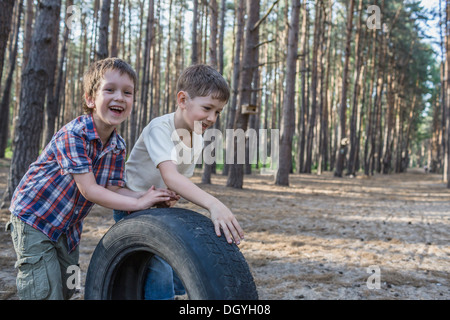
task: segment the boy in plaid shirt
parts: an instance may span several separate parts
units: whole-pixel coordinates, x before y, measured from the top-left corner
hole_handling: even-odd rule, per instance
[[[78,265],[80,236],[82,232],[83,220],[95,203],[109,208],[130,211],[147,209],[157,203],[171,200],[176,195],[168,190],[151,188],[144,192],[135,192],[125,188],[124,173],[124,165],[126,158],[126,145],[115,129],[131,114],[135,93],[136,75],[131,66],[117,58],[108,58],[94,63],[86,73],[83,81],[85,95],[84,108],[86,114],[79,117],[67,124],[56,133],[36,161],[32,163],[13,194],[10,208],[11,218],[7,226],[11,233],[17,257],[18,276],[16,281],[19,299],[69,299],[74,291],[67,288],[68,266]]]

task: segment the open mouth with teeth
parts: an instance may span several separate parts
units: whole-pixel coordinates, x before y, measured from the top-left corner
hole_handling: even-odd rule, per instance
[[[123,113],[124,112],[124,108],[119,106],[112,106],[108,108],[114,113],[114,114],[119,115]]]

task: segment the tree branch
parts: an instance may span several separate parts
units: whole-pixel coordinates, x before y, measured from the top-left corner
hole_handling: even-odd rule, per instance
[[[282,60],[278,60],[276,61],[271,61],[260,63],[259,64],[246,67],[245,66],[241,69],[252,69],[261,67],[266,65],[275,64],[282,62]]]
[[[278,0],[276,0],[272,5],[267,12],[261,19],[257,21],[251,30],[252,31],[253,31],[258,28],[261,23],[265,20],[270,13],[274,7],[278,2]]]
[[[265,44],[271,43],[272,42],[276,40],[272,39],[270,40],[268,40],[261,42],[254,46],[254,50],[255,49]]]

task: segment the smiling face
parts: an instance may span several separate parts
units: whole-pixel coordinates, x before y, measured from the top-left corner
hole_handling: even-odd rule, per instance
[[[191,99],[187,93],[188,92],[180,91],[177,96],[177,101],[182,115],[178,124],[177,129],[186,129],[201,135],[203,132],[214,124],[225,106],[226,102],[214,98],[210,95],[202,97],[200,96]],[[201,124],[201,127],[197,124]]]
[[[129,116],[131,112],[133,104],[134,88],[134,81],[125,73],[121,74],[118,70],[111,69],[111,70],[106,71],[100,83],[97,91],[94,97],[90,97],[86,94],[86,101],[87,107],[93,109],[93,116],[97,130],[109,134]]]

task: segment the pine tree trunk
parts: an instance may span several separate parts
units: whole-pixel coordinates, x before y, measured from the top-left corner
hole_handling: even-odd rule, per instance
[[[116,57],[118,56],[118,52],[119,32],[119,25],[120,13],[119,0],[114,0],[113,9],[113,23],[112,34],[111,43],[110,56],[112,57]]]
[[[223,74],[224,70],[224,48],[225,28],[226,7],[226,0],[221,0],[220,20],[219,37],[218,59],[218,69],[221,74]]]
[[[90,39],[90,53],[89,51],[90,62],[94,61],[97,57],[98,34],[99,33],[98,26],[99,20],[98,13],[100,9],[100,0],[94,0],[93,9],[93,14],[92,33],[91,31],[92,36]]]
[[[0,1],[0,80],[1,82],[5,54],[9,36],[13,14],[14,5],[15,1],[10,0]]]
[[[326,72],[324,82],[324,86],[323,91],[325,95],[323,105],[323,110],[321,130],[321,142],[322,142],[320,151],[322,159],[324,171],[328,170],[329,154],[328,150],[329,138],[329,109],[331,105],[329,97],[330,95],[330,83],[331,55],[332,49],[331,45],[332,31],[331,25],[332,19],[332,12],[333,4],[331,1],[327,20],[328,24],[328,29],[326,49],[326,53],[325,60],[324,64]]]
[[[26,68],[23,72],[22,76],[21,91],[21,98],[18,122],[15,137],[15,149],[13,155],[8,184],[8,198],[12,196],[14,190],[27,170],[29,165],[35,160],[39,153],[41,135],[42,131],[44,112],[45,94],[41,94],[46,91],[47,83],[52,75],[51,68],[53,61],[51,61],[51,52],[57,47],[58,39],[54,37],[55,33],[55,29],[59,23],[59,19],[61,4],[61,0],[42,0],[39,4],[39,6],[32,39],[32,46],[30,50],[30,58]]]
[[[238,0],[239,2],[236,13],[237,19],[237,27],[233,63],[233,77],[231,83],[232,87],[231,94],[231,100],[227,114],[226,129],[232,129],[234,125],[237,107],[237,101],[239,93],[239,84],[241,72],[241,63],[240,59],[241,55],[242,44],[244,36],[244,26],[245,4],[245,0]],[[226,159],[226,152],[234,152],[231,148],[232,144],[227,138],[226,143],[226,150],[224,154]],[[225,161],[223,175],[228,175],[229,173],[230,164]]]
[[[157,11],[157,15],[156,15],[158,23],[155,24],[155,41],[158,34],[158,41],[155,45],[155,50],[153,50],[154,54],[153,58],[154,66],[152,76],[152,92],[154,92],[152,103],[154,103],[153,111],[155,117],[160,115],[162,111],[162,104],[160,103],[161,89],[161,64],[162,56],[161,52],[162,42],[162,34],[161,27],[159,22],[161,19],[160,4],[160,0],[158,0],[157,7],[156,5]]]
[[[172,57],[171,42],[172,34],[171,30],[172,26],[172,12],[173,0],[169,0],[169,11],[168,28],[167,43],[167,47],[165,71],[165,85],[164,89],[165,97],[164,106],[165,110],[164,113],[169,113],[170,107],[171,96],[170,91],[171,87],[170,78],[172,63],[171,61]]]
[[[382,169],[384,174],[388,174],[390,172],[391,168],[392,150],[391,146],[393,129],[394,129],[394,113],[395,93],[394,95],[395,87],[395,72],[393,67],[394,65],[394,59],[391,55],[389,70],[393,70],[388,73],[387,78],[387,103],[386,110],[385,127],[385,131],[383,145],[383,150]]]
[[[191,47],[191,64],[194,65],[198,63],[198,52],[197,35],[198,15],[198,0],[193,0],[193,14],[192,31],[191,42],[192,40]]]
[[[240,81],[239,99],[238,108],[236,114],[234,129],[241,129],[245,132],[247,129],[249,115],[242,113],[242,105],[249,104],[251,100],[253,72],[257,67],[258,63],[255,59],[255,50],[257,50],[258,36],[259,27],[255,24],[258,22],[259,18],[260,5],[259,0],[247,0],[247,17],[242,64],[242,69]],[[239,189],[243,187],[243,164],[238,164],[236,160],[230,165],[230,169],[227,181],[227,186]],[[238,139],[234,149],[235,160],[237,153],[237,148],[245,147],[245,142]]]
[[[413,121],[415,120],[416,110],[415,111],[417,100],[417,94],[414,94],[414,95],[411,106],[409,110],[409,114],[407,123],[407,127],[405,135],[405,142],[403,147],[405,151],[405,157],[402,161],[402,167],[401,172],[405,172],[407,168],[408,160],[408,154],[409,146],[410,142],[411,130],[413,126]],[[417,89],[418,83],[416,83],[416,88],[414,89]]]
[[[311,173],[313,152],[314,134],[316,125],[317,105],[317,97],[318,75],[318,57],[321,32],[321,12],[322,0],[316,0],[316,9],[314,27],[314,32],[313,47],[312,58],[311,83],[310,87],[311,93],[311,112],[310,116],[308,120],[307,129],[306,152],[306,158],[304,172]]]
[[[446,47],[444,46],[447,32],[443,34],[442,30],[446,30],[447,23],[442,18],[443,14],[441,1],[439,1],[439,21],[441,22],[439,25],[440,42],[441,52],[440,56],[441,62],[440,66],[441,92],[441,106],[442,104],[441,113],[441,139],[442,161],[442,165],[443,181],[446,182],[447,180],[447,147],[446,142],[447,138],[445,132],[446,134],[446,114],[448,111],[448,97],[446,96],[447,92],[445,77],[446,75],[445,70],[446,66],[446,62],[445,55]]]
[[[101,15],[100,20],[99,33],[98,46],[96,58],[98,60],[103,59],[108,57],[109,53],[108,43],[110,14],[111,0],[102,0]]]
[[[151,90],[149,85],[150,79],[150,61],[151,63],[150,54],[153,37],[154,11],[154,0],[149,0],[148,15],[147,17],[146,32],[144,49],[143,66],[142,75],[140,89],[141,93],[140,102],[140,119],[138,128],[142,128],[147,125],[148,119],[147,120],[149,90]],[[134,137],[138,136],[139,132],[135,130]]]
[[[373,103],[372,98],[372,94],[374,86],[375,80],[375,64],[377,48],[376,36],[377,32],[373,32],[372,50],[372,54],[371,63],[369,68],[371,72],[371,76],[369,90],[369,98],[367,110],[366,135],[364,146],[364,174],[368,177],[370,173],[371,161],[371,157],[369,149],[369,145],[371,141],[373,133],[373,122],[374,114],[372,105]]]
[[[322,160],[323,132],[322,128],[323,122],[324,90],[325,71],[324,70],[326,52],[324,51],[325,35],[325,27],[327,23],[327,19],[325,6],[324,2],[320,8],[322,18],[324,22],[320,30],[318,57],[319,64],[318,62],[318,110],[319,114],[317,124],[316,146],[317,162],[317,174],[320,175],[322,174]]]
[[[346,123],[347,101],[347,94],[348,74],[351,45],[352,30],[353,20],[353,16],[354,0],[350,0],[349,8],[347,14],[347,33],[346,38],[345,57],[343,73],[342,80],[342,96],[340,110],[340,143],[336,166],[336,170],[334,175],[338,177],[342,177],[342,176],[347,149],[347,144],[345,139],[346,135]]]
[[[299,32],[299,14],[301,5],[300,0],[293,0],[292,5],[291,18],[289,30],[286,69],[286,95],[284,100],[281,130],[280,152],[279,161],[279,167],[277,172],[275,184],[289,186],[289,174],[292,164],[292,142],[295,129],[295,98],[297,62],[297,56]]]
[[[9,69],[7,78],[4,86],[3,93],[1,100],[0,109],[0,113],[3,117],[0,117],[0,158],[4,158],[8,140],[10,127],[9,125],[10,113],[10,103],[11,91],[13,82],[13,78],[16,62],[18,47],[20,24],[23,7],[22,0],[18,4],[18,8],[17,19],[15,29],[13,48],[9,58]]]
[[[129,118],[129,125],[128,129],[129,141],[127,144],[128,150],[131,151],[137,139],[136,138],[138,134],[137,129],[138,131],[138,109],[140,105],[136,100]],[[140,19],[139,28],[136,59],[136,69],[138,80],[139,81],[141,74],[141,58],[142,32],[144,21],[143,16],[144,18],[144,1],[140,0],[139,3],[139,15]],[[144,90],[139,83],[136,83],[139,91]],[[128,4],[131,6],[131,3]]]
[[[211,19],[210,24],[209,50],[210,65],[217,69],[218,68],[217,51],[217,46],[218,24],[218,8],[216,0],[210,0],[209,3],[210,15]],[[209,164],[205,163],[202,176],[202,183],[207,184],[211,184],[211,176],[213,164]],[[216,143],[209,141],[205,141],[205,147],[212,143]],[[220,122],[216,121],[213,128],[217,128]]]
[[[450,101],[450,43],[450,32],[449,28],[450,22],[450,1],[448,0],[446,2],[446,40],[445,38],[446,44],[446,53],[447,73],[446,77],[447,81],[446,89],[446,102]],[[446,125],[447,155],[447,159],[450,159],[450,113],[447,107],[446,120]],[[448,164],[447,169],[446,175],[447,179],[447,188],[450,188],[450,169]]]
[[[302,47],[302,51],[300,57],[301,88],[301,107],[299,119],[298,124],[298,130],[300,136],[298,140],[298,173],[304,172],[304,157],[305,143],[306,131],[307,97],[306,91],[307,73],[306,57],[308,53],[307,50],[307,44],[309,40],[308,35],[309,30],[308,25],[309,25],[308,18],[309,13],[307,5],[307,1],[304,1],[303,6],[302,27],[300,44]]]
[[[362,31],[362,19],[363,1],[361,0],[359,1],[358,10],[359,16],[358,23],[356,31],[355,44],[355,59],[354,82],[353,92],[352,107],[352,112],[350,122],[350,143],[349,145],[350,149],[347,166],[347,175],[356,175],[356,159],[359,146],[357,142],[357,120],[359,115],[358,111],[359,107],[358,100],[360,89],[360,81],[362,64],[361,49],[361,42],[360,40]]]
[[[382,32],[380,41],[379,50],[380,54],[378,68],[377,90],[376,95],[374,115],[375,116],[374,121],[375,121],[373,134],[372,137],[372,147],[371,156],[372,158],[371,169],[372,176],[375,170],[379,173],[381,172],[382,146],[382,126],[381,122],[382,114],[382,99],[384,90],[383,89],[385,81],[386,69],[385,63],[386,63],[388,55],[387,54],[387,36]]]
[[[29,58],[29,53],[31,45],[31,40],[33,24],[34,16],[34,1],[32,0],[27,0],[26,6],[25,25],[24,35],[22,61],[23,59],[22,66],[22,71],[25,68]]]
[[[55,125],[58,105],[56,104],[55,97],[55,91],[57,87],[57,83],[55,82],[58,58],[58,49],[53,50],[51,59],[52,63],[50,71],[51,73],[48,84],[47,89],[46,122],[45,120],[44,134],[42,144],[42,150],[49,143],[55,132]],[[55,29],[55,33],[54,37],[59,40],[59,24]],[[66,2],[66,8],[73,4],[74,1],[68,0]],[[64,30],[68,30],[67,26],[65,26]]]

